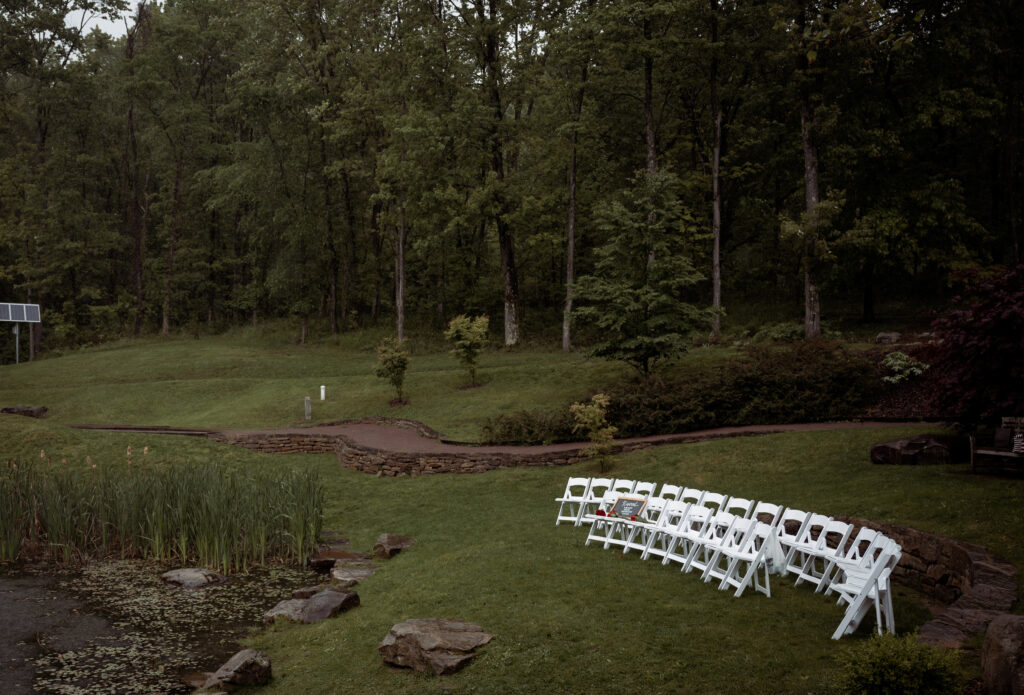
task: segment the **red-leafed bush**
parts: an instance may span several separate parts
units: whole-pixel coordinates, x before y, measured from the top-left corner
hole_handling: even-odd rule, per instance
[[[994,274],[973,273],[966,277],[967,285],[965,291],[953,300],[954,308],[932,324],[940,340],[932,349],[926,359],[932,366],[932,377],[935,381],[935,411],[950,413],[970,422],[993,416],[1024,415],[1024,265]]]

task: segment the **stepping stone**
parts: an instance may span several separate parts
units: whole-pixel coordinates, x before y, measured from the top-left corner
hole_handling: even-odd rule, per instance
[[[211,676],[203,685],[203,689],[224,688],[230,688],[265,684],[272,678],[272,672],[270,658],[265,653],[250,649],[245,649],[235,654]]]
[[[337,565],[332,569],[331,574],[332,579],[336,581],[340,588],[348,588],[374,575],[377,568],[371,565],[362,566],[350,565]]]
[[[414,539],[396,534],[384,533],[378,537],[373,549],[374,555],[380,558],[389,559],[403,550],[411,546],[415,541]]]
[[[294,622],[309,624],[316,623],[358,606],[360,602],[358,593],[331,589],[326,589],[308,598],[295,598],[282,601],[264,614],[264,622],[271,623],[280,618]]]
[[[480,626],[465,621],[444,619],[410,619],[394,625],[379,646],[379,651],[384,662],[391,665],[422,671],[433,670],[435,674],[442,675],[457,671],[475,656],[475,649],[490,642],[494,635],[484,632]]]
[[[227,577],[211,570],[199,568],[183,568],[166,572],[160,576],[166,583],[188,589],[201,588],[227,582]]]

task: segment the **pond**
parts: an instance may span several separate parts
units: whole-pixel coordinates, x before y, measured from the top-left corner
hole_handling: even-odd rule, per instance
[[[159,575],[171,568],[152,561],[96,561],[79,570],[54,570],[37,566],[0,572],[0,615],[4,616],[4,628],[0,638],[0,692],[10,695],[33,693],[188,693],[194,689],[183,680],[187,675],[216,669],[240,648],[239,642],[255,627],[261,624],[263,614],[298,588],[319,583],[323,577],[311,571],[279,566],[255,569],[232,575],[228,582],[198,590],[181,589],[164,584]]]

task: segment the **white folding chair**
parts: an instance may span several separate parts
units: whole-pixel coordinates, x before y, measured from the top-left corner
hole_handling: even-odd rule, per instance
[[[722,510],[743,518],[749,518],[753,511],[755,504],[754,500],[736,497],[730,497]]]
[[[627,522],[631,530],[623,544],[623,554],[627,554],[632,548],[642,552],[646,550],[651,534],[663,526],[662,518],[669,506],[678,500],[656,496],[647,498],[647,502],[638,520]]]
[[[562,496],[554,500],[560,504],[556,520],[556,527],[562,521],[569,521],[578,526],[580,521],[582,507],[587,498],[587,494],[590,488],[591,478],[587,477],[569,477],[565,490]]]
[[[584,519],[584,523],[589,523],[591,527],[585,545],[590,545],[591,541],[597,540],[603,543],[607,548],[606,540],[614,524],[615,519],[606,515],[620,496],[619,492],[608,490],[597,505],[597,507],[592,513],[588,513]]]
[[[720,579],[719,589],[723,590],[730,586],[736,589],[734,596],[739,598],[746,589],[752,585],[756,591],[770,597],[769,573],[765,558],[769,540],[774,535],[774,529],[769,525],[752,518],[737,520],[721,543],[706,567],[702,576],[705,581]],[[763,582],[758,579],[759,569],[763,572]]]
[[[843,555],[832,558],[826,566],[815,593],[824,591],[825,595],[831,595],[830,585],[842,568],[863,573],[869,571],[888,539],[884,534],[867,527],[861,527]]]
[[[610,490],[614,482],[612,478],[592,478],[585,501],[580,506],[579,524],[589,524],[593,522],[590,516],[595,512],[603,499],[605,494]]]
[[[711,520],[716,514],[720,513],[729,500],[727,495],[711,492],[704,492],[699,505],[692,506],[688,511],[686,524],[677,527],[671,538],[668,550],[663,559],[663,564],[667,564],[672,561],[677,561],[681,563],[683,571],[689,571],[693,556],[699,549],[705,534],[711,531]]]
[[[678,485],[665,483],[662,487],[658,494],[658,497],[668,499],[677,500],[682,492],[684,488]]]
[[[711,492],[704,492],[699,503],[692,505],[688,508],[685,519],[669,532],[670,540],[663,557],[662,563],[666,565],[673,561],[679,562],[683,565],[684,571],[688,569],[691,553],[697,549],[696,543],[703,537],[709,526],[711,518],[720,511],[723,506],[728,500],[728,496]]]
[[[686,526],[689,510],[693,505],[699,503],[703,491],[688,489],[681,494],[680,499],[667,504],[659,517],[657,525],[650,529],[647,535],[647,540],[641,556],[645,560],[653,554],[664,558],[668,550],[675,533],[680,532],[680,528]]]
[[[822,514],[811,513],[786,554],[786,565],[787,571],[800,575],[808,553],[814,552],[817,548],[820,536],[831,518]]]
[[[873,605],[875,610],[877,633],[882,634],[885,630],[895,634],[895,624],[890,587],[890,576],[901,558],[901,547],[892,540],[886,540],[869,572],[862,572],[851,568],[843,569],[841,580],[831,583],[830,589],[839,593],[839,602],[847,605],[844,616],[831,638],[837,640],[844,636],[854,632]]]
[[[734,541],[739,542],[739,538],[734,538],[734,530],[738,524],[742,527],[735,532],[741,535],[747,525],[742,517],[725,511],[719,511],[709,518],[700,532],[690,545],[690,550],[681,568],[681,572],[689,572],[695,569],[703,573],[725,543]]]
[[[632,494],[637,484],[637,481],[632,479],[615,479],[611,486],[611,490],[620,494]]]
[[[780,520],[784,510],[782,506],[764,501],[758,501],[755,506],[749,518],[759,521],[769,526],[770,528],[775,529]]]
[[[795,581],[796,586],[805,581],[814,582],[817,591],[825,574],[825,570],[831,561],[845,553],[846,543],[854,528],[851,524],[834,519],[830,519],[822,528],[814,548],[802,553],[803,557]]]
[[[631,493],[638,496],[653,496],[657,488],[657,482],[651,482],[637,481],[635,484]]]

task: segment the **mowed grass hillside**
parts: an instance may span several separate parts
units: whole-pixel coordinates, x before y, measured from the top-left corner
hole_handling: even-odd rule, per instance
[[[299,346],[277,333],[266,334],[250,329],[219,337],[132,340],[86,349],[57,358],[0,367],[0,405],[47,405],[49,420],[67,424],[158,425],[221,428],[272,428],[304,423],[303,399],[313,398],[313,423],[368,416],[404,417],[424,421],[450,438],[473,441],[479,437],[479,425],[489,416],[520,409],[564,407],[628,373],[622,366],[559,351],[489,349],[479,357],[481,388],[459,389],[468,382],[467,373],[436,338],[412,339],[407,344],[413,355],[406,378],[407,407],[393,408],[388,404],[394,395],[388,382],[374,376],[375,350],[384,333],[356,332]],[[326,386],[327,400],[319,401],[320,385]]]
[[[772,578],[772,598],[749,592],[738,599],[674,567],[584,545],[584,529],[554,524],[555,502],[569,475],[598,475],[594,461],[563,468],[515,469],[475,475],[381,478],[341,469],[332,455],[267,455],[187,437],[73,431],[55,423],[0,416],[0,436],[8,457],[13,449],[83,467],[86,455],[101,466],[123,466],[126,447],[147,448],[154,466],[198,462],[212,466],[318,470],[326,490],[325,528],[349,536],[353,549],[368,551],[380,532],[414,536],[416,543],[358,586],[361,607],[316,626],[280,624],[254,633],[248,644],[271,654],[275,678],[261,693],[354,692],[436,693],[439,689],[483,693],[584,693],[631,690],[653,693],[826,693],[834,682],[842,658],[872,633],[869,619],[856,635],[838,642],[828,639],[843,614],[835,602],[787,579]],[[831,514],[850,514],[905,524],[980,543],[1024,568],[1024,486],[1021,482],[969,477],[963,465],[900,468],[872,466],[866,452],[875,441],[927,432],[928,426],[798,433],[661,447],[612,458],[608,475],[682,483]],[[466,670],[443,679],[382,666],[376,648],[393,623],[412,617],[452,617],[478,622],[497,637]],[[896,586],[895,611],[900,632],[912,631],[930,617],[918,595]],[[967,674],[976,673],[976,664],[967,656]]]
[[[0,404],[47,405],[52,411],[42,420],[0,415],[0,460],[44,456],[56,464],[124,466],[128,445],[157,465],[198,464],[263,469],[316,468],[326,489],[324,528],[351,537],[353,549],[369,550],[378,534],[388,531],[416,537],[416,543],[358,586],[361,607],[318,625],[279,625],[253,634],[250,644],[271,654],[276,678],[262,693],[373,692],[582,693],[625,691],[655,693],[827,693],[834,682],[841,658],[871,633],[870,619],[853,638],[829,640],[843,613],[833,601],[787,579],[772,578],[772,598],[749,592],[739,599],[675,568],[586,545],[583,529],[554,525],[556,498],[570,475],[596,475],[598,464],[413,478],[379,478],[342,469],[332,455],[266,455],[198,439],[141,433],[122,434],[71,430],[67,422],[226,427],[275,427],[302,421],[302,396],[313,396],[316,422],[378,414],[419,419],[451,436],[474,440],[485,417],[510,410],[560,406],[583,397],[624,372],[611,365],[553,351],[489,351],[481,359],[482,388],[460,390],[465,374],[439,343],[415,349],[408,384],[411,406],[392,410],[388,385],[371,375],[377,336],[362,332],[308,347],[246,333],[210,339],[124,342],[25,365],[0,367]],[[912,526],[984,545],[1024,570],[1024,482],[967,476],[966,466],[878,467],[868,461],[871,444],[934,430],[933,425],[797,433],[661,447],[612,458],[607,475],[685,484],[829,514],[848,514]],[[413,617],[453,617],[477,622],[497,637],[467,669],[443,679],[382,666],[376,649],[392,624]],[[920,596],[897,587],[895,608],[900,632],[912,631],[930,617]],[[687,360],[714,362],[715,351],[695,351]],[[966,674],[977,675],[977,664],[968,654]],[[317,401],[320,383],[327,384],[328,401]]]

